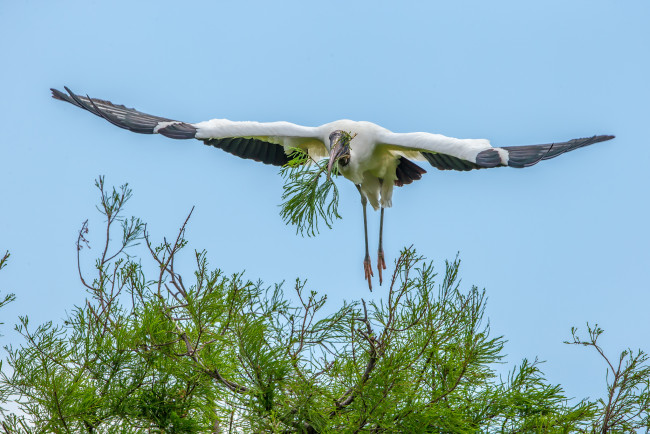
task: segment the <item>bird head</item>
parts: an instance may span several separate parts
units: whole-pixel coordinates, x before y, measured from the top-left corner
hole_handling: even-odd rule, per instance
[[[349,164],[351,152],[350,145],[351,140],[355,137],[349,133],[341,130],[336,130],[331,133],[329,137],[330,143],[330,157],[327,168],[328,179],[331,179],[331,172],[336,162],[338,162],[340,166],[345,166]]]

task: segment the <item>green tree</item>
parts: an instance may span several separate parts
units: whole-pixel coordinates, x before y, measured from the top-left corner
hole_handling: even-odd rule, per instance
[[[4,387],[3,388],[3,384],[0,384],[0,402],[4,402],[8,400],[10,396],[10,388]],[[0,297],[0,308],[2,308],[16,299],[14,294],[9,294],[2,297]],[[0,259],[0,271],[7,266],[10,254],[7,250]],[[3,372],[2,367],[3,362],[0,358],[0,372]],[[0,322],[0,326],[5,323]],[[4,336],[1,334],[0,332],[0,336]]]
[[[459,258],[437,268],[411,248],[404,249],[397,260],[387,293],[380,302],[357,301],[325,309],[327,298],[307,289],[305,281],[297,280],[291,290],[246,279],[243,274],[228,275],[209,266],[206,251],[190,252],[194,265],[191,273],[176,267],[186,251],[185,231],[190,215],[174,238],[155,243],[141,220],[123,217],[124,206],[132,195],[127,186],[107,188],[102,177],[96,182],[100,193],[100,210],[106,222],[100,254],[91,270],[83,269],[81,255],[88,243],[89,222],[83,224],[77,239],[79,278],[88,295],[86,303],[73,309],[61,324],[48,323],[34,327],[22,316],[15,330],[25,338],[20,345],[7,347],[6,364],[12,369],[0,373],[0,390],[21,412],[2,411],[2,427],[5,432],[265,432],[292,433],[367,432],[440,433],[493,432],[627,432],[648,426],[650,369],[644,352],[623,352],[617,365],[611,364],[596,341],[602,330],[589,328],[589,340],[583,341],[574,333],[573,343],[593,347],[609,365],[608,399],[595,402],[568,400],[560,386],[547,383],[537,363],[524,360],[502,379],[494,369],[503,356],[504,338],[492,336],[484,317],[486,293],[475,287],[462,289],[458,282]],[[120,242],[113,242],[115,232],[120,233]]]

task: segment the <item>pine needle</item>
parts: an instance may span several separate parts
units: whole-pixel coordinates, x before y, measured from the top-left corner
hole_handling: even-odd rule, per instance
[[[296,226],[296,232],[302,235],[313,236],[319,233],[319,219],[330,229],[334,220],[342,218],[338,212],[339,193],[335,183],[326,177],[328,158],[317,162],[301,149],[294,149],[290,155],[291,159],[281,170],[281,175],[285,180],[280,214],[285,222]],[[338,162],[331,174],[338,175]]]

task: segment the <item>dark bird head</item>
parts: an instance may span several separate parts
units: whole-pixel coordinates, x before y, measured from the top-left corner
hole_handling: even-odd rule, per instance
[[[345,166],[349,164],[350,156],[350,143],[354,136],[347,132],[340,130],[336,130],[331,133],[329,137],[330,143],[330,157],[327,168],[328,179],[330,179],[332,170],[336,162],[338,162],[340,166]]]

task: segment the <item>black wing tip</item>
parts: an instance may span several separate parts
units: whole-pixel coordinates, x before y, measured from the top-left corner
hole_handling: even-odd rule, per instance
[[[591,144],[610,140],[614,139],[617,136],[611,135],[593,135],[595,136],[572,139],[566,142],[559,142],[562,143],[570,143],[583,142]]]
[[[68,102],[75,105],[78,105],[75,100],[77,96],[66,86],[64,86],[65,91],[66,89],[67,95],[66,93],[54,88],[50,88],[52,98],[59,100]]]
[[[54,88],[50,88],[52,94],[52,98],[57,100],[64,101],[84,109],[88,110],[88,108],[84,106],[84,104],[79,101],[79,97],[66,86],[64,86],[65,91],[66,89],[67,94],[59,90]]]
[[[533,145],[509,147],[503,147],[508,153],[508,166],[516,168],[522,168],[534,165],[543,160],[551,159],[568,152],[597,143],[611,140],[616,137],[613,135],[593,135],[595,136],[574,139],[567,141],[541,145]]]
[[[65,94],[57,89],[53,88],[50,88],[52,98],[59,100],[64,100],[65,102]]]
[[[595,135],[591,137],[580,138],[567,141],[568,142],[555,143],[551,145],[551,150],[554,146],[558,145],[564,148],[559,154],[569,151],[583,147],[602,142],[611,140],[616,137],[613,135]]]
[[[84,96],[79,96],[66,86],[63,87],[67,93],[51,88],[53,98],[59,100],[65,101],[78,107],[88,111],[102,118],[116,126],[136,133],[147,134],[154,134],[158,125],[162,122],[169,122],[174,124],[161,128],[160,134],[176,139],[184,139],[195,138],[196,128],[190,124],[180,122],[170,119],[151,115],[144,113],[132,108],[128,108],[123,105],[118,105],[108,101],[92,98],[88,95]]]
[[[68,96],[72,98],[75,98],[77,95],[73,92],[67,86],[63,86],[65,90],[68,94],[69,95],[65,95],[63,92],[57,91],[59,93],[63,96],[67,98]]]
[[[594,136],[594,138],[595,142],[599,142],[611,140],[617,137],[614,135],[596,135],[598,136]]]

